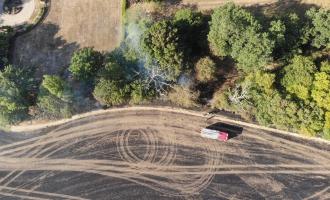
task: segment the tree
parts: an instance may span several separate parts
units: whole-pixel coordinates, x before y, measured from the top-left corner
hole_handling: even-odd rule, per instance
[[[97,51],[96,51],[92,48],[84,48],[74,53],[71,59],[71,63],[69,69],[75,79],[87,82],[93,80],[94,80],[95,76],[99,69],[101,69],[103,65],[103,57],[101,53]]]
[[[259,72],[248,74],[244,79],[241,84],[241,88],[246,88],[247,92],[245,92],[246,96],[241,103],[243,105],[239,106],[246,109],[250,115],[254,115],[255,119],[261,124],[266,125],[272,125],[277,127],[286,129],[295,128],[297,123],[297,119],[296,114],[298,108],[297,104],[289,99],[284,98],[277,90],[275,86],[275,74],[258,71]],[[245,94],[243,89],[241,93]]]
[[[268,33],[260,33],[256,32],[253,28],[247,28],[245,32],[238,38],[235,41],[232,45],[232,50],[231,55],[234,59],[238,61],[239,68],[246,72],[255,71],[260,69],[264,69],[269,62],[272,61],[271,55],[273,50],[274,44],[269,38]]]
[[[180,26],[200,26],[203,22],[203,17],[201,13],[200,12],[196,12],[189,8],[184,8],[177,11],[174,16],[174,22],[178,24]]]
[[[315,74],[316,72],[316,67],[313,61],[310,57],[299,56],[295,56],[291,61],[292,62],[288,66],[284,67],[283,73],[283,77],[281,81],[282,86],[286,89],[286,91],[301,99],[307,101],[310,97],[310,90],[313,83],[314,72]]]
[[[152,88],[147,88],[145,83],[144,82],[140,80],[137,80],[130,84],[131,90],[131,95],[130,93],[131,98],[130,103],[135,104],[139,104],[152,99],[156,94],[154,89]]]
[[[278,57],[282,56],[283,53],[285,48],[286,40],[286,26],[283,21],[279,20],[273,20],[275,21],[271,21],[269,31],[270,32],[270,36],[275,43],[274,44],[274,50],[273,52],[274,56],[278,58]]]
[[[283,15],[270,22],[269,33],[272,40],[275,41],[275,46],[273,51],[273,55],[276,59],[283,58],[281,57],[287,58],[294,54],[301,53],[301,48],[304,41],[306,40],[304,31],[305,21],[301,18],[295,13],[290,13]]]
[[[0,72],[0,125],[4,126],[9,124],[13,124],[18,122],[28,117],[28,107],[30,104],[30,100],[32,97],[32,93],[35,87],[35,81],[33,77],[33,71],[26,68],[15,68],[11,65],[5,67],[3,71]]]
[[[50,119],[54,119],[65,118],[71,117],[74,111],[73,106],[73,101],[74,99],[72,89],[65,81],[58,76],[44,75],[43,80],[40,87],[37,101],[38,117]]]
[[[63,80],[58,76],[44,75],[43,81],[42,83],[42,87],[46,89],[51,94],[59,98],[61,98],[64,96],[64,92],[68,90],[68,87],[64,80]]]
[[[210,31],[208,37],[211,48],[216,55],[223,56],[230,56],[236,60],[237,60],[242,69],[246,71],[250,71],[254,69],[258,69],[265,66],[271,59],[271,55],[274,45],[273,41],[270,41],[267,33],[262,33],[260,24],[257,21],[252,14],[240,7],[232,3],[229,3],[215,10],[212,16]]]
[[[178,33],[181,45],[184,47],[185,57],[188,60],[190,56],[199,55],[203,50],[203,49],[207,47],[207,41],[208,25],[202,13],[194,11],[188,8],[184,8],[177,11],[174,16],[173,21],[178,30]]]
[[[158,22],[151,26],[145,33],[142,38],[142,47],[149,57],[149,60],[153,61],[153,58],[159,66],[161,70],[167,74],[167,79],[171,81],[175,81],[182,71],[183,67],[183,54],[182,50],[179,45],[178,30],[170,21],[164,20],[159,22]]]
[[[102,78],[101,78],[96,85],[93,94],[96,100],[100,102],[102,105],[111,106],[124,104],[127,100],[130,92],[129,85],[123,84],[122,82],[118,81],[109,80]]]
[[[315,73],[314,78],[311,95],[313,99],[317,104],[318,106],[327,110],[330,111],[330,62],[324,62],[321,67],[321,71],[317,73]]]
[[[316,134],[321,132],[323,130],[324,126],[324,111],[320,108],[313,102],[309,102],[299,105],[300,109],[297,110],[298,121],[297,123],[300,131],[305,134],[311,136],[316,136]]]
[[[310,8],[312,9],[308,10],[306,14],[308,19],[312,22],[311,23],[310,27],[307,27],[307,33],[312,39],[312,45],[318,48],[323,47],[330,48],[330,10],[322,9]]]
[[[212,103],[212,107],[215,108],[224,110],[229,111],[233,111],[232,108],[231,102],[229,101],[228,92],[225,90],[218,90],[213,94]]]
[[[330,112],[327,112],[325,115],[325,121],[323,130],[323,134],[322,137],[328,140],[330,140]]]
[[[215,79],[216,71],[216,65],[210,57],[203,57],[205,58],[201,58],[197,63],[195,69],[196,73],[196,77],[198,81],[202,82],[206,82],[211,81]]]
[[[98,73],[98,78],[105,78],[107,79],[119,81],[120,80],[125,80],[125,69],[116,62],[114,61],[110,61],[105,64],[104,68],[100,69]]]
[[[13,33],[12,29],[9,27],[0,27],[0,69],[2,69],[7,63],[8,65],[8,60],[9,42],[11,37]]]

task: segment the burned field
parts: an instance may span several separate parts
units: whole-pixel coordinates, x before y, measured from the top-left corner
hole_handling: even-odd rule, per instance
[[[109,51],[114,49],[120,41],[121,37],[121,0],[113,0],[109,1],[97,0],[92,1],[88,0],[58,0],[56,1],[51,1],[51,5],[44,21],[34,29],[16,39],[13,50],[13,63],[19,66],[26,66],[37,67],[39,72],[43,74],[48,73],[52,74],[60,72],[63,68],[67,66],[74,51],[83,47],[93,47],[97,50],[104,51]]]
[[[125,111],[94,116],[74,121],[54,128],[29,139],[24,139],[0,146],[0,197],[15,199],[25,198],[34,199],[216,199],[290,199],[304,198],[328,199],[330,195],[329,182],[330,174],[329,161],[329,147],[319,144],[310,144],[308,140],[289,138],[283,138],[272,133],[267,133],[245,128],[241,129],[232,129],[240,132],[225,143],[200,137],[199,132],[201,127],[223,126],[220,122],[199,117],[176,113],[145,110]],[[310,183],[318,183],[311,188]],[[231,132],[227,125],[226,129]]]

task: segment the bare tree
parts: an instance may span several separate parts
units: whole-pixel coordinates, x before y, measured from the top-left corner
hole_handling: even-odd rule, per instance
[[[249,92],[249,86],[248,84],[244,84],[240,85],[239,84],[234,87],[236,88],[230,89],[229,90],[229,95],[228,97],[231,103],[238,106],[243,107],[243,103],[245,102],[249,103],[249,97],[250,99]]]
[[[173,88],[172,84],[168,81],[167,80],[168,74],[160,69],[156,64],[155,64],[147,67],[145,67],[143,65],[142,70],[141,68],[139,72],[136,72],[138,76],[142,77],[143,81],[144,79],[145,87],[148,89],[155,89],[157,93],[158,94],[162,96],[166,95],[166,92],[168,88]]]

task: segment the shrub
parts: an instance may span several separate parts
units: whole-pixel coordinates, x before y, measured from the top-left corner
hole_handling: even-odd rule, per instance
[[[133,104],[138,104],[143,103],[147,101],[149,101],[154,97],[157,95],[153,89],[146,88],[145,82],[138,80],[130,84],[131,88],[131,98],[130,103]]]
[[[37,101],[37,112],[38,117],[49,119],[70,118],[74,112],[73,105],[73,101],[74,99],[72,89],[65,81],[58,76],[45,75],[41,84]]]
[[[216,65],[210,57],[203,57],[205,58],[201,58],[197,63],[195,69],[196,73],[196,77],[198,81],[202,82],[206,82],[211,81],[215,79],[216,71]]]
[[[96,100],[102,104],[102,105],[111,106],[124,104],[128,100],[130,89],[129,91],[129,86],[122,83],[118,81],[109,80],[102,78],[101,78],[96,85],[93,94]]]
[[[84,48],[74,53],[71,59],[71,63],[69,69],[75,79],[87,82],[93,80],[94,80],[95,76],[99,69],[101,69],[103,65],[103,57],[101,53],[97,51],[93,50],[93,48]]]
[[[199,92],[192,91],[191,89],[181,86],[177,85],[173,87],[173,89],[169,92],[168,97],[168,99],[173,103],[179,106],[180,106],[188,108],[199,106],[198,105],[197,101],[199,97]]]
[[[212,106],[213,108],[217,108],[223,110],[229,111],[233,111],[231,107],[231,105],[229,101],[227,92],[222,90],[219,90],[214,93],[212,101]]]

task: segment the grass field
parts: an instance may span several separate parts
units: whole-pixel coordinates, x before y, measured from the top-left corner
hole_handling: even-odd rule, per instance
[[[58,73],[62,68],[67,66],[73,51],[82,47],[93,47],[98,50],[102,51],[106,51],[114,49],[120,41],[121,33],[121,0],[110,0],[106,1],[102,0],[56,0],[51,2],[51,8],[44,22],[30,32],[22,36],[18,37],[15,43],[13,51],[13,63],[22,66],[34,66],[39,68],[39,73]]]

